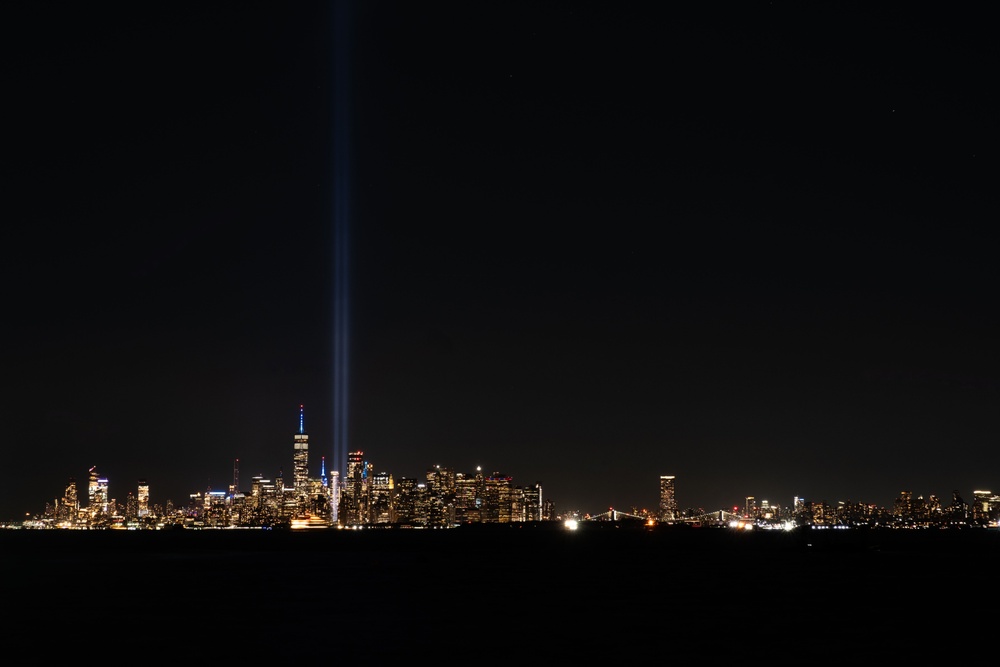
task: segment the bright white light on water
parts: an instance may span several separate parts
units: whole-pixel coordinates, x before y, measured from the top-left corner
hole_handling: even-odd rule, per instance
[[[578,526],[577,520],[573,519],[567,519],[564,523],[564,527],[570,530],[577,530]]]

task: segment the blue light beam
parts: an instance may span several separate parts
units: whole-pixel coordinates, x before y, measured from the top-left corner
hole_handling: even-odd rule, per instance
[[[333,278],[334,282],[333,303],[333,382],[334,404],[333,414],[334,456],[335,470],[346,471],[349,433],[349,357],[350,329],[350,186],[351,182],[350,109],[351,104],[350,65],[351,2],[341,1],[334,4],[334,68],[333,197],[334,229]]]

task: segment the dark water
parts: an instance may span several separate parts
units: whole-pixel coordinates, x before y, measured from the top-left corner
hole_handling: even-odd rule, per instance
[[[22,646],[39,657],[77,661],[152,659],[172,665],[199,662],[342,661],[490,664],[553,662],[602,663],[609,660],[699,664],[847,664],[904,660],[925,665],[930,651],[944,651],[950,660],[975,657],[992,641],[1000,571],[1000,532],[994,530],[737,532],[727,529],[586,528],[572,532],[554,526],[434,530],[214,531],[131,532],[117,531],[0,531],[5,644]]]

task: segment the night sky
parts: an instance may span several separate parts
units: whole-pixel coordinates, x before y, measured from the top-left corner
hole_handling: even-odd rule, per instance
[[[1000,375],[994,199],[996,39],[987,33],[987,7],[867,3],[363,2],[256,2],[202,3],[4,2],[4,195],[0,425],[6,478],[0,489],[0,519],[40,513],[75,477],[85,500],[87,470],[95,465],[120,503],[145,478],[154,503],[184,504],[191,493],[228,489],[238,457],[242,489],[254,475],[292,477],[292,443],[303,404],[314,477],[322,454],[334,469],[335,331],[349,331],[347,448],[363,450],[377,472],[422,479],[431,466],[509,475],[515,484],[540,484],[559,510],[656,509],[660,475],[675,475],[679,506],[712,510],[741,505],[746,495],[788,506],[794,499],[891,504],[901,490],[950,502],[953,491],[1000,490]],[[334,318],[335,242],[347,235],[349,318]]]

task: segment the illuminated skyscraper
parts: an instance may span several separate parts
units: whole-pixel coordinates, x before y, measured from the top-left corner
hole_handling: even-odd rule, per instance
[[[88,491],[88,506],[87,511],[91,521],[101,517],[106,517],[109,512],[108,481],[106,478],[101,478],[96,470],[96,466],[92,466],[89,470]]]
[[[972,518],[977,521],[982,523],[986,523],[992,521],[997,513],[994,508],[996,508],[1000,499],[990,491],[986,490],[974,490],[971,511]]]
[[[92,466],[88,471],[88,510],[92,517],[97,511],[98,480],[99,476],[98,472],[96,470],[96,466]]]
[[[512,495],[512,506],[511,521],[537,521],[541,520],[542,498],[542,488],[540,482],[530,486],[515,486]]]
[[[331,471],[329,479],[328,487],[331,509],[331,523],[335,525],[339,523],[340,499],[342,485],[338,471]]]
[[[149,515],[149,487],[147,481],[141,478],[138,482],[137,502],[138,500],[137,515],[141,518]]]
[[[60,520],[64,522],[64,525],[71,525],[76,522],[79,514],[79,504],[77,488],[75,478],[71,477],[64,492],[63,501],[61,509]]]
[[[493,474],[484,478],[482,523],[511,523],[511,503],[512,477],[495,471]]]
[[[417,516],[417,479],[404,477],[398,480],[395,485],[396,489],[396,495],[394,507],[396,521],[409,524],[415,523]]]
[[[894,502],[892,513],[893,517],[897,520],[903,520],[912,518],[913,510],[913,495],[911,491],[901,491]]]
[[[97,481],[97,488],[95,496],[96,505],[100,514],[104,515],[108,515],[110,510],[109,491],[109,480],[105,477],[100,477]]]
[[[300,512],[306,509],[309,496],[308,461],[308,436],[304,430],[304,407],[300,404],[299,431],[294,437],[293,470],[293,485],[297,508]]]
[[[675,476],[671,475],[661,475],[660,480],[659,511],[659,519],[662,521],[672,521],[678,518],[677,504],[675,494]]]
[[[370,487],[370,522],[377,524],[389,524],[394,523],[396,518],[394,509],[395,501],[395,492],[393,476],[386,471],[372,475]]]
[[[232,484],[230,488],[230,496],[234,497],[240,492],[239,471],[239,460],[237,457],[234,461],[233,472],[233,480]]]
[[[481,523],[481,491],[483,483],[483,476],[481,472],[481,468],[477,468],[476,474],[457,473],[455,481],[455,499],[456,521],[460,523]]]
[[[363,451],[359,450],[347,453],[347,466],[343,492],[341,498],[341,505],[338,519],[343,525],[359,525],[366,522],[365,516],[367,505],[365,497],[367,472]]]
[[[453,469],[436,465],[426,471],[426,483],[429,490],[433,493],[443,496],[450,496],[455,493],[456,481],[456,475]]]

